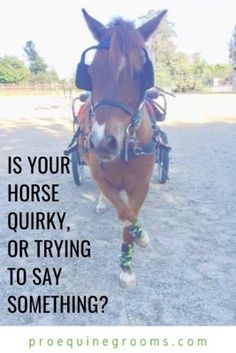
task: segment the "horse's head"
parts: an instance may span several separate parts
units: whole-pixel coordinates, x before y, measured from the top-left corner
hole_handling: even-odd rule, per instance
[[[106,27],[83,10],[84,17],[91,32],[99,44],[92,49],[96,49],[96,53],[90,66],[83,65],[81,78],[85,80],[85,86],[80,88],[85,88],[92,91],[91,101],[93,117],[90,138],[90,147],[96,154],[98,159],[105,162],[118,159],[124,147],[125,133],[128,125],[135,119],[135,115],[139,108],[144,96],[144,90],[153,85],[153,68],[145,48],[145,42],[158,26],[166,11],[162,11],[160,14],[137,29],[136,30],[133,24],[119,18],[115,20],[107,27]]]

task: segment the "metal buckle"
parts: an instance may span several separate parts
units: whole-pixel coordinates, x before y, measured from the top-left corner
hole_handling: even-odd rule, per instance
[[[144,155],[144,153],[141,147],[135,146],[134,145],[133,150],[135,155],[138,156]]]

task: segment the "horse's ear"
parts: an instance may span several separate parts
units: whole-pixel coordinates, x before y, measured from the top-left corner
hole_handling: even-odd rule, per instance
[[[103,34],[106,28],[104,25],[88,14],[86,10],[84,9],[82,9],[83,14],[87,24],[90,30],[94,37],[97,41],[100,41]]]
[[[163,10],[155,17],[144,24],[140,27],[138,29],[140,32],[145,41],[149,38],[152,33],[156,30],[162,19],[167,12],[167,10]]]

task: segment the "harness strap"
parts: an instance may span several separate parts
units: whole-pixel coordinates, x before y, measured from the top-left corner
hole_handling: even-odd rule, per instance
[[[79,137],[80,133],[81,135],[81,130],[80,126],[79,126],[74,134],[70,143],[64,151],[64,155],[67,156],[73,152],[73,151],[77,150],[77,141]]]
[[[120,102],[107,99],[102,99],[98,101],[93,105],[93,110],[96,110],[98,107],[106,105],[114,107],[119,109],[131,116],[133,120],[134,115],[132,111],[126,106],[122,103]]]
[[[97,109],[101,106],[111,106],[113,107],[121,110],[130,116],[131,116],[131,122],[132,126],[137,127],[138,127],[140,123],[142,118],[141,114],[141,110],[145,101],[142,100],[137,109],[136,112],[132,112],[132,111],[129,107],[118,101],[114,101],[109,99],[102,99],[94,103],[92,101],[91,108],[91,116],[93,116],[95,112],[96,108]]]
[[[148,155],[152,155],[156,153],[157,146],[157,142],[156,141],[152,139],[149,143],[137,147],[131,146],[133,147],[128,148],[128,156],[126,156],[126,152],[125,149],[123,149],[120,157],[121,160],[128,160],[132,159],[136,157]]]

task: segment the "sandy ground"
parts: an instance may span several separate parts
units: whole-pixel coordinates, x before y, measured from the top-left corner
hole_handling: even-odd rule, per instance
[[[84,183],[80,188],[74,184],[71,175],[31,175],[26,167],[25,157],[37,155],[55,156],[60,155],[70,139],[72,130],[70,109],[71,101],[62,98],[28,97],[0,97],[0,143],[1,147],[0,164],[1,200],[0,213],[1,222],[0,239],[1,262],[0,271],[1,292],[0,325],[236,325],[236,191],[235,185],[236,169],[236,95],[179,95],[175,99],[169,98],[169,115],[162,127],[168,134],[173,150],[171,154],[170,179],[165,186],[157,184],[154,177],[140,219],[151,238],[151,246],[147,249],[135,248],[134,267],[138,281],[137,287],[129,290],[120,288],[118,279],[119,271],[118,262],[120,251],[122,225],[118,222],[114,209],[110,206],[103,216],[96,214],[95,209],[98,192],[86,166]],[[99,313],[61,314],[8,314],[7,296],[54,295],[67,295],[108,296],[108,301],[103,314],[100,305]],[[92,258],[67,259],[45,258],[39,260],[34,257],[10,259],[7,255],[7,241],[25,239],[31,243],[36,239],[87,239],[91,241]],[[7,229],[7,213],[12,212],[43,211],[67,211],[67,223],[72,228],[69,233],[58,231],[20,231],[16,233]],[[29,203],[7,203],[7,185],[9,183],[60,183],[60,202],[55,204]],[[10,286],[6,267],[26,267],[29,271],[35,267],[64,267],[60,286],[33,286],[30,279],[26,286]],[[20,175],[7,175],[7,157],[17,155],[22,156],[24,169]]]

